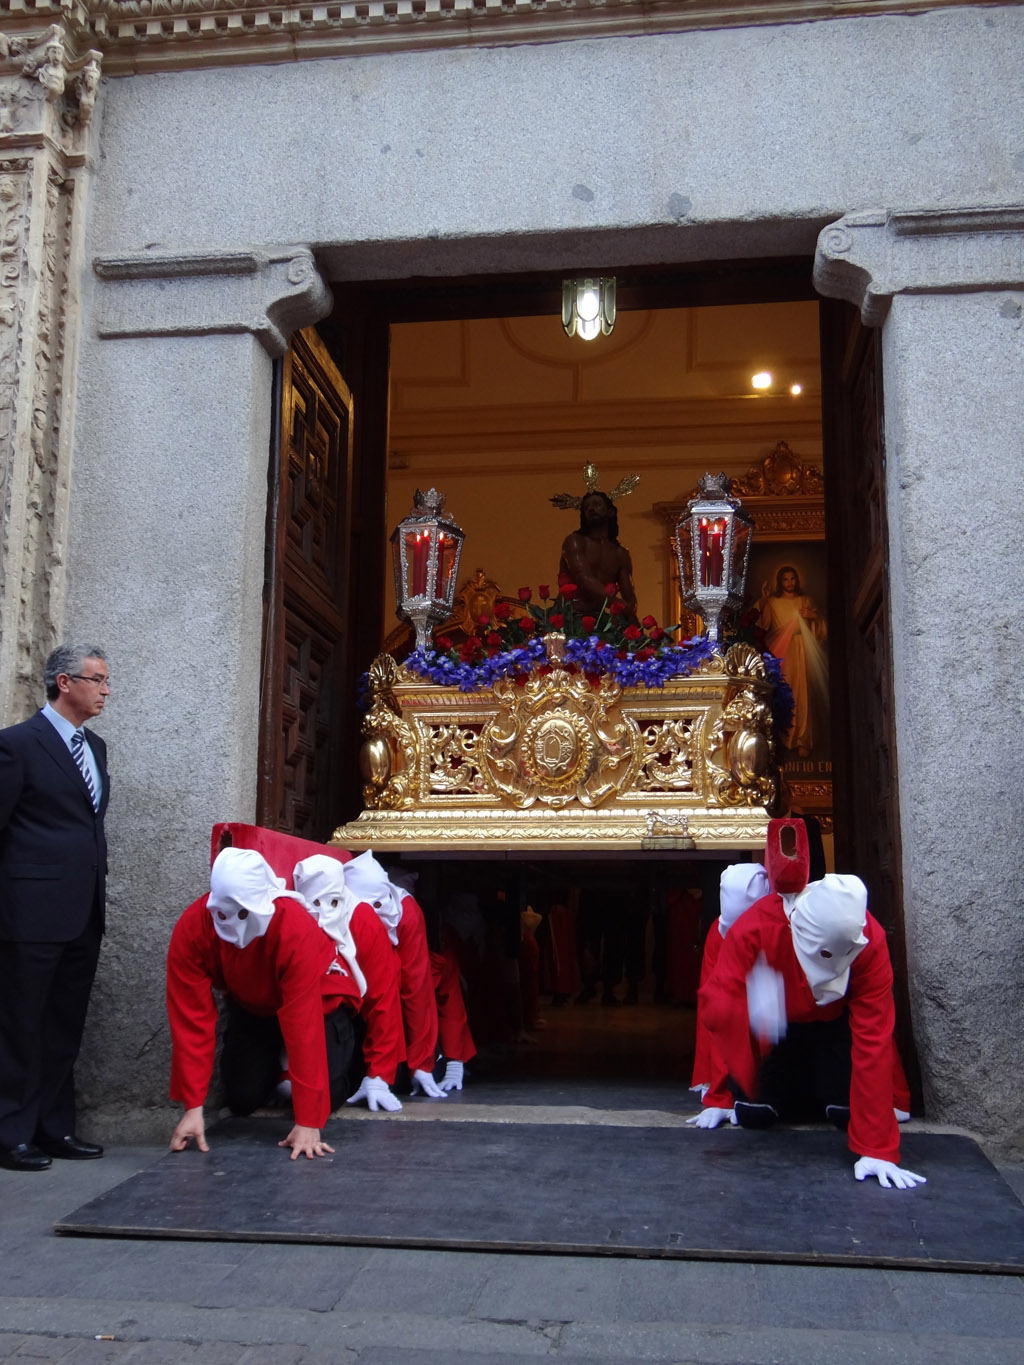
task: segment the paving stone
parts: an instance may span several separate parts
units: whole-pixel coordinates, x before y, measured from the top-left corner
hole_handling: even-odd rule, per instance
[[[350,1312],[388,1311],[394,1313],[427,1313],[448,1316],[457,1316],[469,1313],[481,1288],[494,1270],[486,1253],[460,1252],[424,1252],[393,1250],[377,1250],[368,1263],[342,1294],[337,1303],[337,1311]]]

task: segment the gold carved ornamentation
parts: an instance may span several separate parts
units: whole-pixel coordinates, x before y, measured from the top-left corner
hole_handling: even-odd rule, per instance
[[[466,692],[425,682],[385,655],[379,656],[369,673],[370,706],[363,723],[362,765],[366,808],[360,818],[336,830],[333,841],[350,848],[543,849],[743,849],[762,845],[779,789],[771,714],[772,688],[762,657],[745,644],[707,658],[692,675],[669,680],[663,688],[623,688],[606,674],[593,684],[564,659],[564,639],[548,635],[548,664],[533,671],[523,685],[504,678],[489,688]]]

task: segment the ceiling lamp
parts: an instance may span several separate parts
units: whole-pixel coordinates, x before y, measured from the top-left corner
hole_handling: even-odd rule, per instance
[[[616,319],[616,277],[592,278],[569,279],[563,280],[562,308],[562,321],[566,334],[570,337],[577,335],[588,341],[611,333]]]

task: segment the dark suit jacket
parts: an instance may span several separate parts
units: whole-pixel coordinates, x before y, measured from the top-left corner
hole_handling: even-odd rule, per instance
[[[68,942],[83,932],[95,904],[104,916],[107,861],[104,820],[110,788],[104,740],[88,729],[85,733],[101,774],[103,790],[99,811],[94,811],[85,781],[61,736],[41,711],[22,724],[0,730],[0,939],[15,942]]]

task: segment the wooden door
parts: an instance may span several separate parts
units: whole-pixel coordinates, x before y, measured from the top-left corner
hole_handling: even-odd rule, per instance
[[[338,720],[347,710],[347,617],[354,403],[348,388],[315,328],[297,334],[277,373],[275,400],[275,434],[271,456],[268,518],[258,823],[323,842],[338,824],[342,726]]]
[[[832,682],[834,827],[836,870],[857,873],[868,886],[870,912],[886,928],[896,981],[897,1038],[911,1085],[919,1104],[919,1075],[911,1025],[902,896],[901,855],[888,591],[888,538],[885,499],[886,472],[880,330],[863,327],[856,308],[828,299],[822,303],[823,428],[829,592],[830,666]]]

